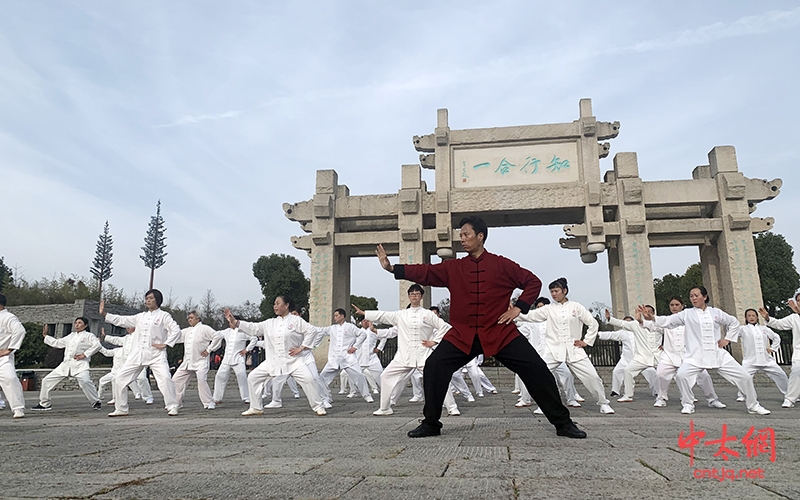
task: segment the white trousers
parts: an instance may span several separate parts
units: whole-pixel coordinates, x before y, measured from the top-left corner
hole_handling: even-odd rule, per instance
[[[271,390],[271,401],[277,403],[282,403],[282,398],[281,393],[284,385],[288,385],[293,395],[299,395],[299,391],[297,383],[291,375],[279,375],[281,376],[274,377],[271,382],[272,385]]]
[[[800,361],[793,361],[788,383],[787,392],[784,397],[794,403],[800,398]]]
[[[424,392],[422,384],[422,371],[416,368],[411,368],[411,371],[405,374],[401,382],[397,383],[394,387],[390,399],[391,404],[395,403],[399,400],[409,381],[410,380],[412,388],[412,396],[420,401],[424,400]],[[382,384],[381,392],[383,391],[383,384]],[[384,375],[382,373],[382,381]]]
[[[0,387],[5,395],[12,410],[25,409],[25,404],[22,386],[15,369],[14,356],[13,352],[7,356],[0,359]]]
[[[647,381],[654,396],[658,393],[657,388],[657,373],[655,369],[652,365],[648,365],[635,360],[628,363],[624,371],[624,397],[633,398],[635,386],[635,377],[641,373]]]
[[[39,404],[45,407],[49,407],[51,401],[50,394],[54,387],[68,376],[60,375],[52,372],[42,379],[39,400]],[[78,381],[79,386],[88,400],[93,404],[99,400],[96,388],[91,379],[90,372],[86,370],[74,376]]]
[[[349,365],[345,365],[338,363],[332,363],[329,361],[325,366],[320,374],[324,385],[328,388],[335,377],[342,370],[346,371],[351,383],[355,382],[355,385],[360,395],[365,398],[370,395],[366,380],[357,362]]]
[[[240,363],[233,365],[222,363],[218,369],[214,381],[213,399],[217,402],[222,401],[230,375],[231,370],[234,372],[239,390],[241,400],[249,403],[249,393],[247,379],[246,367],[245,363]]]
[[[747,408],[751,409],[758,405],[757,395],[754,387],[752,378],[744,368],[726,351],[725,352],[721,366],[715,369],[727,380],[736,386],[739,391],[744,395]],[[695,385],[698,374],[705,369],[694,365],[693,365],[684,360],[675,377],[681,392],[681,403],[684,405],[694,405],[691,389]]]
[[[656,383],[658,392],[657,397],[666,401],[668,398],[668,390],[670,382],[677,372],[679,367],[663,360],[658,365],[656,371],[657,379]],[[719,399],[714,388],[712,380],[706,369],[697,374],[696,382],[703,392],[708,401]],[[694,402],[694,394],[691,390],[686,399],[690,399]],[[681,391],[681,400],[685,399]]]
[[[460,392],[465,399],[469,399],[472,395],[460,369],[452,374],[451,380],[451,384],[456,391]]]
[[[202,404],[206,407],[214,403],[214,399],[207,379],[209,368],[207,364],[198,370],[192,370],[184,368],[179,368],[172,377],[175,387],[176,395],[180,406],[183,402],[184,396],[189,379],[194,375],[196,377],[199,396]]]
[[[575,361],[566,361],[567,366],[575,373],[587,389],[596,397],[598,405],[608,404],[609,400],[605,396],[605,394],[602,380],[597,373],[589,358],[588,357]],[[563,362],[555,360],[549,352],[545,356],[544,360],[551,372],[555,373],[556,368]]]
[[[98,398],[101,399],[106,385],[111,384],[112,386],[112,396],[113,398],[114,386],[114,381],[115,373],[109,372],[100,378],[98,382],[98,388],[97,390]],[[146,379],[146,370],[142,370],[139,377],[135,382],[130,384],[129,388],[133,391],[135,396],[142,397],[143,390],[142,392],[143,379]],[[153,397],[151,392],[149,397]],[[148,387],[149,389],[149,382]]]
[[[263,363],[251,371],[247,378],[250,397],[250,408],[256,410],[263,410],[263,404],[262,395],[265,385],[274,377],[269,374],[269,363]],[[294,370],[289,373],[302,387],[311,408],[315,410],[322,406],[322,397],[318,390],[317,383],[312,373],[307,364],[298,364]]]
[[[766,375],[774,381],[777,387],[785,396],[788,391],[789,379],[784,371],[779,366],[774,359],[770,359],[766,365],[757,365],[745,362],[742,363],[742,367],[747,371],[752,378],[759,370],[763,371]],[[743,396],[740,392],[738,396]]]
[[[383,371],[380,377],[381,384],[380,393],[380,410],[386,410],[390,409],[392,399],[393,395],[397,394],[396,399],[400,394],[395,390],[399,387],[401,392],[405,385],[405,382],[409,376],[413,376],[413,372],[417,369],[414,367],[409,367],[392,360]]]
[[[491,382],[480,367],[476,367],[478,374],[480,378],[481,387],[486,390],[490,392],[497,392],[496,388]]]
[[[362,372],[369,384],[372,389],[378,389],[381,385],[381,380],[383,369],[380,361],[376,361],[371,364],[366,366],[362,366]]]
[[[624,381],[624,372],[629,362],[621,358],[615,366],[614,370],[612,372],[612,378],[611,391],[618,394],[622,394],[622,388]]]
[[[557,368],[553,371],[557,383],[563,392],[568,402],[577,401],[577,391],[574,385],[574,378],[566,363],[560,363]],[[520,380],[519,384],[520,388],[520,400],[525,403],[531,404],[533,401],[527,388]],[[518,378],[518,374],[514,377]]]
[[[115,403],[115,410],[126,413],[129,411],[127,386],[139,377],[141,373],[148,365],[130,364],[124,364],[115,377],[114,395]],[[164,399],[165,407],[169,410],[179,407],[174,383],[170,375],[168,363],[165,358],[149,365],[150,368],[156,380],[158,388]]]

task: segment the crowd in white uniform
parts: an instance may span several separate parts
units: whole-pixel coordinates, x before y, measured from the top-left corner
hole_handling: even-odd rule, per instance
[[[189,327],[181,330],[169,313],[160,309],[162,294],[154,289],[145,294],[146,311],[132,316],[107,315],[101,301],[100,312],[108,323],[128,329],[126,337],[100,335],[105,342],[119,347],[107,350],[89,330],[86,318],[75,319],[73,332],[61,339],[50,337],[46,326],[42,334],[46,345],[65,349],[64,361],[42,380],[39,403],[31,409],[45,411],[51,408],[50,392],[65,377],[74,377],[94,409],[99,409],[104,387],[111,382],[115,408],[110,417],[128,416],[128,389],[148,404],[154,403],[146,368],[152,370],[169,415],[178,415],[190,377],[196,376],[199,396],[205,409],[213,409],[222,401],[231,370],[236,376],[240,400],[249,406],[242,416],[263,415],[265,396],[273,399],[265,408],[281,408],[280,390],[287,381],[297,398],[299,383],[314,413],[324,416],[333,403],[329,385],[338,373],[347,373],[352,396],[357,392],[368,404],[373,402],[367,380],[380,395],[380,405],[373,415],[389,415],[410,379],[415,390],[410,402],[422,401],[422,375],[426,359],[451,327],[438,316],[438,312],[421,307],[424,290],[418,284],[409,288],[410,307],[399,311],[363,311],[353,306],[364,319],[360,328],[347,321],[345,310],[336,309],[332,326],[316,327],[301,319],[286,296],[278,296],[272,306],[277,317],[256,323],[237,320],[227,309],[225,313],[230,328],[218,332],[201,322],[196,310],[189,313]],[[715,393],[708,370],[713,369],[737,387],[740,397],[750,414],[768,415],[769,411],[759,404],[752,378],[757,371],[766,372],[784,396],[783,408],[792,408],[800,396],[800,294],[788,302],[794,313],[782,319],[772,319],[764,309],[745,311],[745,326],[726,313],[709,305],[705,287],[694,287],[689,294],[692,307],[685,308],[680,298],[670,300],[670,316],[656,316],[651,306],[639,306],[632,316],[619,321],[606,311],[607,322],[619,330],[598,333],[598,323],[582,305],[568,300],[566,279],[550,289],[553,302],[540,297],[531,310],[515,319],[518,327],[552,371],[569,406],[580,407],[584,399],[575,391],[573,371],[595,398],[602,414],[614,414],[602,382],[584,349],[598,338],[622,342],[622,356],[613,373],[611,392],[620,404],[633,401],[636,375],[645,376],[658,408],[667,406],[669,384],[674,376],[681,395],[682,414],[695,413],[694,384],[700,385],[710,408],[726,408]],[[25,416],[22,388],[14,368],[14,352],[20,348],[25,331],[16,317],[5,309],[5,297],[0,294],[0,388],[7,398],[15,419]],[[780,347],[780,337],[768,327],[793,331],[792,374],[788,377],[771,355]],[[455,372],[444,403],[449,415],[460,415],[453,393],[474,401],[461,369]],[[96,351],[114,359],[111,372],[100,379],[98,392],[89,376],[89,360]],[[480,369],[477,357],[462,369],[469,374],[477,395],[497,391]],[[185,343],[184,358],[174,375],[170,376],[165,347]],[[208,383],[209,353],[220,348],[224,340],[225,351],[211,390]],[[377,356],[388,338],[397,338],[397,353],[384,370]],[[327,364],[319,373],[312,352],[327,335],[330,339]],[[245,357],[257,346],[264,348],[267,358],[247,375]],[[521,394],[516,407],[529,407],[534,401],[518,379],[513,392]],[[740,365],[723,347],[737,341],[742,344],[743,360]],[[388,329],[376,329],[374,324],[393,325]],[[767,324],[759,325],[759,313]],[[0,409],[6,404],[0,395]]]

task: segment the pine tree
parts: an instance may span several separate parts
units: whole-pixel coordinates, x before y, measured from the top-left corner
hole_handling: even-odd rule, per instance
[[[161,204],[159,199],[157,206],[157,212],[155,216],[151,216],[147,234],[144,240],[146,245],[142,247],[144,254],[139,257],[144,261],[146,267],[150,269],[150,280],[149,289],[153,288],[154,273],[155,269],[160,268],[165,262],[166,253],[164,251],[166,247],[165,238],[165,233],[166,229],[164,220],[160,212],[160,208]]]
[[[100,300],[103,298],[103,283],[112,277],[112,266],[113,252],[112,254],[113,241],[109,231],[109,224],[107,220],[104,226],[103,233],[99,236],[96,248],[96,255],[89,273],[98,281],[98,288]]]

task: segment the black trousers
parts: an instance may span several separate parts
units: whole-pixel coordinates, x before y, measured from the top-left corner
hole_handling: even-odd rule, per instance
[[[539,355],[524,336],[520,335],[493,356],[505,366],[518,375],[546,417],[557,429],[571,421],[569,411],[562,403],[554,376]],[[423,376],[425,399],[423,412],[426,423],[441,428],[440,421],[444,399],[453,373],[478,355],[484,353],[481,344],[476,335],[469,355],[464,353],[447,340],[442,340],[426,361]]]

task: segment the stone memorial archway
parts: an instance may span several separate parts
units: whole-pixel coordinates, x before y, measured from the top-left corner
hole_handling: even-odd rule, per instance
[[[579,119],[569,123],[459,130],[449,129],[447,110],[440,109],[434,133],[413,138],[421,163],[402,166],[402,183],[397,193],[352,197],[334,170],[318,170],[313,199],[283,206],[287,218],[299,222],[306,235],[291,238],[294,246],[307,252],[311,259],[310,322],[317,324],[329,324],[333,308],[349,306],[351,257],[372,256],[378,242],[403,263],[426,263],[435,254],[447,260],[461,250],[455,225],[463,215],[478,214],[492,227],[563,224],[566,237],[560,240],[562,248],[579,250],[582,262],[595,263],[598,254],[607,250],[614,315],[621,317],[638,304],[655,302],[650,247],[698,246],[705,281],[714,304],[735,315],[762,303],[752,234],[772,229],[773,218],[750,217],[758,203],[778,196],[782,180],[747,179],[739,170],[733,146],[715,146],[708,155],[708,164],[695,167],[691,179],[672,181],[643,181],[639,176],[636,153],[617,153],[611,170],[601,178],[599,159],[608,156],[611,140],[619,134],[619,122],[598,122],[592,114],[590,99],[581,99]],[[421,168],[435,169],[435,190],[430,192],[421,177]],[[405,306],[407,282],[400,282],[400,306]]]

